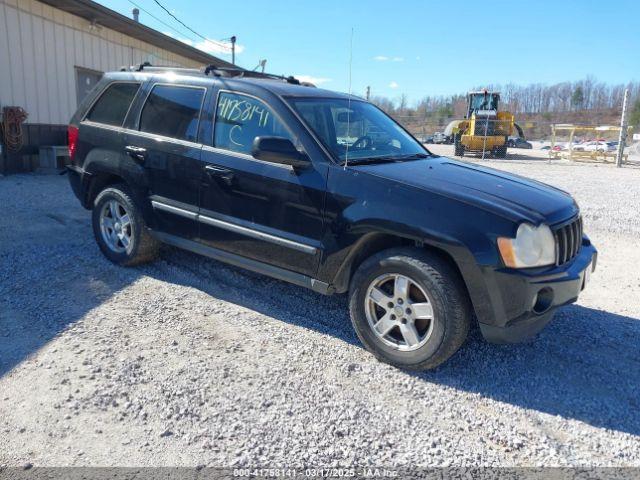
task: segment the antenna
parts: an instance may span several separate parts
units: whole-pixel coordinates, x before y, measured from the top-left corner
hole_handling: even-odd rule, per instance
[[[351,103],[352,83],[352,65],[353,43],[353,37],[354,31],[353,26],[351,30],[350,44],[349,67],[349,90],[347,118],[347,138],[351,137],[350,136],[350,107]],[[344,168],[345,170],[348,165],[349,143],[347,139]]]

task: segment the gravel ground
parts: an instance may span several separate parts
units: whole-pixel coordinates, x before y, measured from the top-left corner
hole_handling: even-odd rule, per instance
[[[349,323],[345,296],[325,296],[168,248],[157,263],[130,269],[114,267],[101,255],[93,239],[87,210],[82,210],[63,177],[19,176],[0,178],[0,426],[0,465],[75,466],[318,466],[341,465],[414,466],[502,466],[567,465],[640,466],[640,338],[639,219],[640,170],[567,164],[518,163],[506,161],[487,164],[547,181],[573,193],[583,208],[587,230],[600,250],[599,266],[578,304],[563,308],[534,342],[512,346],[486,345],[475,330],[461,351],[437,371],[412,375],[378,362],[360,347]]]

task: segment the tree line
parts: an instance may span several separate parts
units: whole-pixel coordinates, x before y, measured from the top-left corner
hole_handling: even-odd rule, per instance
[[[511,83],[479,86],[472,89],[497,91],[501,93],[501,110],[509,110],[517,116],[540,117],[540,120],[555,121],[561,114],[572,112],[612,113],[621,111],[625,88],[630,89],[630,121],[640,125],[640,82],[632,81],[626,84],[609,84],[597,80],[592,76],[573,82],[562,82],[550,85],[540,83],[525,85],[518,85]],[[411,106],[406,95],[393,99],[378,96],[370,99],[388,113],[405,122],[444,120],[452,118],[463,118],[466,108],[466,93],[444,96],[426,96]]]

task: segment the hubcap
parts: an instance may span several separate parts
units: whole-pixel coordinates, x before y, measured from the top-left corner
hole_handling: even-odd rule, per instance
[[[404,275],[388,273],[377,277],[368,288],[365,301],[365,312],[369,325],[376,336],[385,344],[401,351],[410,351],[422,347],[429,339],[433,330],[434,320],[434,313],[432,303],[428,295],[423,288],[410,278]]]
[[[124,205],[116,200],[110,200],[103,205],[100,214],[100,225],[102,237],[106,245],[113,251],[119,253],[125,252],[129,253],[133,245],[132,239],[133,231],[129,213]]]

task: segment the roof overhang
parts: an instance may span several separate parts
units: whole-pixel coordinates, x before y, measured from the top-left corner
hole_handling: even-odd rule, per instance
[[[97,24],[145,42],[200,63],[207,65],[211,64],[220,67],[233,67],[231,63],[211,55],[146,26],[99,4],[91,0],[38,0],[44,3]]]

